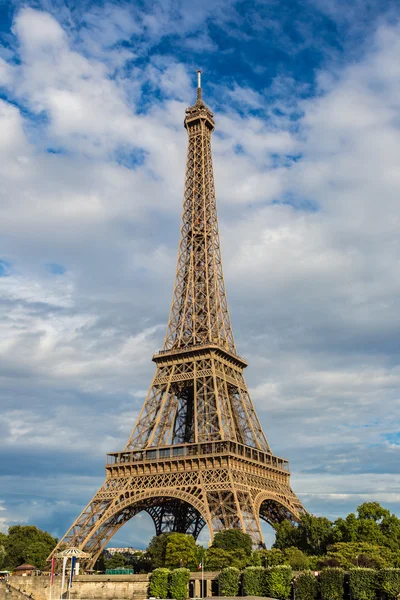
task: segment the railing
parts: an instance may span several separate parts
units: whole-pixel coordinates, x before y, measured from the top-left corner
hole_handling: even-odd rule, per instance
[[[154,354],[153,358],[156,358],[171,354],[181,354],[190,351],[213,348],[212,349],[220,350],[224,352],[243,363],[244,365],[248,365],[247,364],[246,360],[237,354],[232,350],[228,347],[225,347],[217,343],[211,342],[206,343],[192,344],[186,347],[181,347],[162,350]]]
[[[286,460],[245,445],[231,441],[218,441],[216,442],[207,442],[195,444],[186,444],[161,447],[107,454],[107,465],[115,465],[139,462],[145,462],[186,457],[218,455],[233,455],[245,458],[289,472],[289,462]]]

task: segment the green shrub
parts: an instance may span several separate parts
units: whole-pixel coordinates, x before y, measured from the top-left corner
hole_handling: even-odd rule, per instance
[[[295,592],[295,596],[296,600],[314,600],[317,598],[318,588],[318,582],[317,578],[312,571],[306,571],[299,574],[294,581]]]
[[[369,568],[354,568],[349,571],[349,579],[351,596],[352,600],[375,600],[377,584],[377,571]]]
[[[219,594],[222,596],[237,596],[239,592],[239,588],[240,572],[238,568],[232,567],[228,567],[223,569],[220,573],[218,578],[219,588]]]
[[[169,569],[163,568],[157,568],[150,574],[149,587],[149,596],[160,598],[168,598],[169,582],[169,576],[170,572]]]
[[[264,596],[265,580],[265,568],[258,566],[250,566],[245,569],[243,573],[243,596]]]
[[[390,568],[386,569],[382,569],[379,573],[378,578],[380,591],[384,591],[387,595],[389,600],[396,599],[400,593],[400,569],[395,569]]]
[[[282,565],[272,567],[268,567],[265,572],[265,591],[267,596],[284,600],[289,599],[291,592],[291,588],[292,570],[290,566]]]
[[[322,600],[342,600],[344,596],[344,573],[343,569],[332,567],[327,567],[320,572],[319,581],[321,596]]]
[[[174,570],[170,573],[169,582],[169,597],[178,600],[185,600],[188,596],[188,586],[190,575],[189,569],[183,568],[179,568]]]

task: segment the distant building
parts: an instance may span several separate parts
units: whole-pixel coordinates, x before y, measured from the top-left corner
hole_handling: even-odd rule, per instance
[[[110,557],[117,553],[124,555],[130,555],[139,554],[137,553],[143,554],[145,551],[141,549],[138,549],[130,547],[125,547],[127,548],[106,548],[104,552],[104,554],[110,556]]]

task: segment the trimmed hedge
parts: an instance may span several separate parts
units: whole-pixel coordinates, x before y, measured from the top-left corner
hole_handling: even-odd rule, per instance
[[[369,568],[354,568],[349,571],[349,579],[350,591],[352,600],[375,600],[377,585],[377,571]]]
[[[396,599],[400,593],[400,569],[389,568],[387,569],[382,569],[379,573],[378,577],[379,585],[380,590],[386,592],[389,600]]]
[[[320,591],[322,600],[343,600],[344,594],[344,573],[343,569],[332,567],[327,567],[320,572],[319,579]]]
[[[170,573],[169,582],[169,597],[178,600],[185,600],[188,596],[188,587],[190,575],[189,569],[185,568],[179,568],[174,570]]]
[[[265,568],[258,566],[251,566],[246,568],[243,572],[243,576],[242,580],[243,586],[243,596],[264,596],[265,584]]]
[[[220,573],[218,578],[219,590],[219,594],[222,596],[237,596],[239,592],[240,571],[235,567],[225,567]]]
[[[169,576],[170,572],[169,569],[163,568],[157,568],[150,573],[149,588],[149,596],[159,598],[167,598],[169,589]]]
[[[317,598],[318,590],[318,580],[313,571],[306,571],[301,573],[295,578],[294,582],[295,596],[296,600],[314,600]]]
[[[290,598],[291,590],[292,570],[290,566],[284,565],[277,565],[279,566],[269,567],[265,570],[265,595],[284,600]]]

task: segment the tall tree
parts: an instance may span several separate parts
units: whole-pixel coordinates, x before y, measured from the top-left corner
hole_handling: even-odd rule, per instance
[[[171,533],[168,538],[165,553],[165,566],[170,568],[189,567],[193,568],[196,566],[197,556],[197,548],[196,543],[192,535],[190,535],[179,533]]]
[[[169,536],[172,534],[170,533],[163,533],[159,535],[152,538],[147,549],[147,551],[151,559],[152,569],[163,567],[165,566],[165,560],[166,548]]]
[[[274,545],[275,548],[283,549],[290,547],[297,547],[305,553],[312,555],[320,555],[325,553],[328,546],[333,542],[332,523],[325,517],[317,517],[310,514],[306,514],[301,517],[300,523],[297,526],[286,521],[276,526],[276,539]]]
[[[216,533],[212,545],[213,548],[218,548],[229,551],[243,550],[246,556],[250,556],[252,552],[252,541],[251,536],[236,529],[228,529],[224,531]]]
[[[26,562],[32,563],[39,569],[45,569],[47,565],[46,559],[57,543],[57,539],[53,537],[47,532],[41,530],[34,526],[25,526],[17,525],[9,528],[7,538],[5,542],[6,556],[5,561],[7,567],[14,568],[20,564]]]

